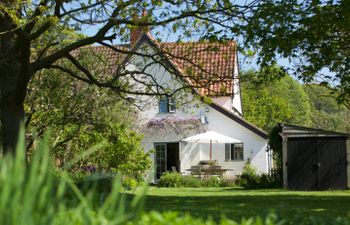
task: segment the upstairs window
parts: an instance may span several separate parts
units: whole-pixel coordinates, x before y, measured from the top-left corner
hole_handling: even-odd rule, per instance
[[[174,113],[176,109],[176,106],[174,98],[168,97],[162,97],[159,102],[159,112],[162,113]]]
[[[244,152],[243,143],[236,143],[234,144],[225,144],[225,161],[240,161],[244,160]]]

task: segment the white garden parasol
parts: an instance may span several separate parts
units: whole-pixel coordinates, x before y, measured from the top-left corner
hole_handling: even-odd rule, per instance
[[[210,145],[210,161],[212,158],[212,143],[242,143],[241,141],[213,131],[207,131],[207,132],[199,134],[182,139],[182,141],[188,142],[199,143],[209,143]]]

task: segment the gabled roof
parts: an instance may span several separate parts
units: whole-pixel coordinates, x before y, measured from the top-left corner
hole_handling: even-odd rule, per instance
[[[145,41],[151,46],[156,48],[167,61],[168,65],[181,74],[181,77],[184,78],[202,94],[208,96],[218,96],[233,95],[233,79],[236,54],[236,46],[235,41],[210,43],[208,42],[193,42],[179,43],[175,42],[171,43],[167,42],[158,42],[151,37],[148,33],[144,33],[136,43],[130,52],[136,52]],[[124,60],[125,64],[130,59],[131,55],[130,53]]]
[[[280,127],[281,131],[281,135],[282,135],[288,138],[295,138],[300,137],[298,138],[315,137],[338,137],[347,138],[349,134],[332,131],[320,129],[305,127],[287,124],[279,124],[278,126]]]

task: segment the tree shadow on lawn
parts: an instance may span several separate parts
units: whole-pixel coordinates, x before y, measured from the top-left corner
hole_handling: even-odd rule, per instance
[[[251,195],[225,196],[151,196],[147,196],[145,204],[145,211],[177,211],[181,213],[187,213],[195,217],[206,219],[210,217],[217,221],[223,216],[238,221],[242,218],[246,218],[254,216],[264,217],[270,213],[275,213],[279,218],[291,223],[302,220],[310,216],[324,220],[333,220],[338,217],[346,218],[350,218],[350,196],[311,196],[295,194],[282,195],[277,193],[268,195],[260,194]]]

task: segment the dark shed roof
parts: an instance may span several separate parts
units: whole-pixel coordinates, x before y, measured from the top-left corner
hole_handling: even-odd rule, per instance
[[[281,128],[281,135],[286,138],[295,138],[320,137],[337,137],[348,138],[349,134],[331,131],[319,129],[305,127],[293,125],[285,124],[278,124]]]

